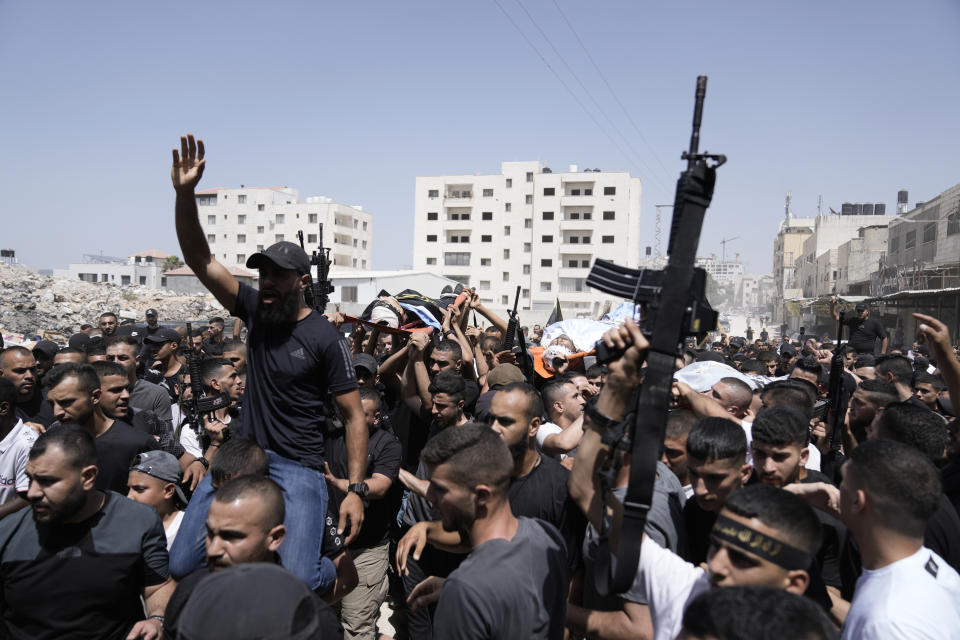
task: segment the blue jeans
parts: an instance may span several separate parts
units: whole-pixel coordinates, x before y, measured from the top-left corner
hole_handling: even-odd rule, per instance
[[[321,595],[332,586],[336,578],[336,568],[331,560],[321,555],[328,501],[327,489],[323,474],[268,450],[270,465],[269,475],[283,490],[286,512],[285,523],[287,534],[278,551],[284,566]],[[194,492],[169,555],[170,574],[178,581],[194,571],[205,566],[205,523],[214,492],[208,473]]]

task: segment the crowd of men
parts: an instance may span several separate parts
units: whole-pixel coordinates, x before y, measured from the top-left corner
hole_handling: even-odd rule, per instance
[[[381,638],[380,613],[388,611],[396,638],[952,638],[960,635],[960,455],[953,401],[960,396],[960,361],[945,324],[922,314],[916,344],[890,349],[882,326],[863,304],[848,320],[850,342],[731,337],[689,345],[678,356],[666,431],[642,540],[620,538],[618,501],[627,493],[632,458],[611,434],[627,419],[644,377],[648,340],[632,318],[608,328],[601,341],[624,355],[603,365],[572,354],[571,337],[544,338],[547,329],[520,327],[526,348],[504,348],[509,326],[468,289],[440,311],[439,327],[405,330],[385,321],[357,322],[307,306],[311,261],[299,246],[282,241],[250,257],[248,267],[259,270],[259,291],[238,282],[212,255],[199,225],[194,192],[204,167],[204,145],[190,135],[174,153],[177,232],[187,264],[235,320],[228,339],[223,318],[213,318],[193,335],[149,309],[141,326],[106,312],[60,345],[47,341],[0,350],[0,637],[20,638]],[[626,544],[641,548],[635,578],[624,593],[609,593],[606,568]],[[525,367],[538,347],[562,356],[547,367]],[[833,357],[842,357],[841,383],[829,380]],[[850,405],[835,421],[830,408]]]

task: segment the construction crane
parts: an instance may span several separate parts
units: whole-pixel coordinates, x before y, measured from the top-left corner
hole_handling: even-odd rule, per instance
[[[722,239],[720,242],[722,246],[722,261],[725,262],[725,252],[726,244],[740,238],[739,235],[735,237]]]
[[[661,248],[662,244],[661,208],[668,208],[672,209],[673,205],[662,204],[660,205],[655,205],[656,210],[655,229],[655,257],[658,259],[662,258],[662,252]]]

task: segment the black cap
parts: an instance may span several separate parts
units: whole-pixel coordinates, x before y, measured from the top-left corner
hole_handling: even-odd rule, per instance
[[[869,305],[865,302],[858,302],[855,306],[855,310],[858,312],[864,311],[869,309]]]
[[[32,350],[35,355],[38,351],[48,359],[52,359],[59,351],[59,346],[55,343],[49,340],[42,340],[34,346]]]
[[[260,268],[266,259],[283,269],[292,269],[301,274],[310,273],[310,260],[305,251],[296,244],[288,241],[281,241],[267,247],[264,251],[252,254],[246,261],[247,268]]]
[[[158,314],[156,309],[150,308],[145,311],[145,316],[149,317],[150,316],[157,316]]]
[[[354,354],[352,358],[354,368],[362,368],[372,375],[376,375],[378,371],[378,367],[376,359],[371,354],[365,353],[361,353],[357,354]]]
[[[179,342],[181,338],[180,334],[176,331],[172,329],[164,327],[160,327],[155,333],[147,335],[144,340],[147,342],[155,344],[160,344],[168,342]]]
[[[83,332],[75,333],[69,338],[68,343],[69,347],[86,351],[87,346],[91,339],[90,336]]]

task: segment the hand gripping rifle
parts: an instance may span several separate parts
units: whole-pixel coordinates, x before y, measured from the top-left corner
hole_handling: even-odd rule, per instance
[[[313,251],[311,255],[311,266],[316,268],[316,274],[305,293],[305,303],[322,314],[324,312],[329,299],[329,294],[335,290],[329,279],[329,272],[331,263],[330,254],[330,248],[323,248],[323,224],[319,224],[318,249]],[[298,230],[298,238],[301,246],[305,251],[303,232]]]
[[[508,311],[509,319],[506,333],[503,344],[503,350],[512,351],[515,343],[515,339],[519,329],[518,304],[522,286],[518,285],[517,287],[514,305],[512,311]]]
[[[518,304],[521,291],[521,285],[517,287],[513,311],[508,311],[509,319],[506,335],[503,345],[503,350],[512,351],[516,343],[519,348],[519,353],[517,353],[517,364],[528,382],[532,381],[534,372],[532,359],[528,353],[524,336],[520,326],[518,312]]]
[[[837,472],[844,457],[842,451],[843,424],[846,414],[850,395],[846,392],[844,382],[846,377],[845,373],[842,338],[844,325],[844,312],[840,311],[838,315],[838,328],[836,345],[830,366],[828,400],[828,419],[830,423],[830,451],[824,456],[823,467],[826,472],[830,470]]]
[[[203,396],[201,373],[201,357],[193,347],[193,338],[192,323],[186,322],[189,349],[186,354],[187,368],[190,375],[191,398],[186,403],[185,407],[188,426],[196,432],[203,450],[210,444],[210,437],[204,425],[203,418],[220,409],[229,407],[231,403],[229,394],[225,393],[214,396]],[[224,440],[229,439],[230,435],[229,429],[225,428],[223,432]],[[179,442],[179,429],[176,438]]]
[[[652,502],[657,462],[660,456],[669,407],[675,362],[686,336],[703,334],[716,327],[717,315],[705,298],[706,273],[694,266],[704,216],[712,198],[717,168],[726,161],[726,156],[699,153],[699,135],[707,78],[701,75],[697,80],[693,127],[689,150],[681,155],[688,164],[677,183],[668,251],[668,262],[664,270],[630,269],[597,259],[587,279],[587,285],[607,293],[631,299],[645,311],[641,327],[651,342],[641,391],[636,395],[632,411],[618,429],[612,429],[604,435],[604,443],[629,452],[631,463],[629,483],[623,503],[619,550],[607,565],[599,561],[596,583],[601,593],[621,593],[629,589],[636,573],[646,518]],[[597,362],[608,362],[622,356],[622,351],[608,348],[601,341],[597,345]],[[604,493],[608,495],[614,474],[614,469],[608,469],[600,475]],[[608,526],[602,526],[601,540],[609,537]],[[609,456],[609,465],[615,456]]]

